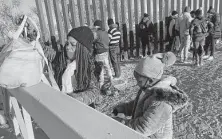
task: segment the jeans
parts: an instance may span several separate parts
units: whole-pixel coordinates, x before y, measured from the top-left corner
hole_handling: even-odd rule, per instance
[[[185,35],[181,37],[181,45],[180,52],[181,56],[180,54],[181,58],[181,60],[182,60],[186,61],[188,57],[188,52],[190,47],[191,39],[190,35]]]
[[[103,86],[105,80],[105,76],[104,75],[106,71],[106,74],[110,80],[111,82],[112,80],[112,73],[111,68],[109,62],[109,53],[107,52],[103,52],[105,53],[97,54],[95,57],[96,64],[95,62],[96,69],[100,69],[96,71],[98,71],[97,78],[99,81],[100,87],[102,87],[102,84]]]
[[[120,65],[119,64],[120,50],[119,46],[110,46],[109,52],[110,56],[110,60],[113,67],[115,73],[115,77],[118,77],[116,78],[120,77],[121,73]]]
[[[205,38],[200,38],[202,39],[193,39],[194,49],[194,56],[196,64],[202,64],[202,57],[204,52]]]
[[[212,38],[214,37],[210,35],[206,37],[206,44],[204,49],[205,51],[205,55],[208,55],[209,53],[209,48],[210,50],[210,56],[214,56],[215,48],[216,40],[218,39]]]

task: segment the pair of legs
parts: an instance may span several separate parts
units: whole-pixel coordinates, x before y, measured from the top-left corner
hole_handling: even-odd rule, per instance
[[[218,40],[211,35],[210,35],[206,37],[206,44],[204,49],[205,51],[205,55],[209,55],[209,49],[210,51],[210,56],[214,57],[215,48],[216,40]]]
[[[194,49],[194,53],[195,65],[200,66],[198,65],[202,65],[202,57],[204,52],[205,38],[195,38],[193,39]]]
[[[188,57],[188,53],[190,46],[191,42],[191,38],[190,35],[183,35],[185,36],[181,36],[181,42],[180,53],[180,57],[182,62],[187,62]]]
[[[112,64],[115,74],[115,76],[113,77],[119,78],[121,74],[121,71],[119,63],[120,57],[120,50],[119,46],[110,46],[109,52],[111,64]]]
[[[149,35],[141,37],[142,48],[142,52],[144,57],[146,56],[146,47],[148,50],[147,55],[152,55],[153,53],[153,49],[154,49],[151,44],[151,37],[152,36]]]
[[[100,88],[104,85],[105,77],[105,73],[110,81],[111,83],[112,79],[112,73],[111,68],[109,62],[109,53],[107,52],[103,52],[105,53],[97,54],[95,57],[95,64],[97,72],[97,78],[99,81]]]

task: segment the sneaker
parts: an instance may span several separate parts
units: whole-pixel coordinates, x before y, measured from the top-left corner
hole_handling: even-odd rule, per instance
[[[202,59],[207,59],[211,56],[208,55],[206,55],[202,57],[204,58]]]
[[[214,58],[215,57],[211,56],[206,60],[212,61]]]

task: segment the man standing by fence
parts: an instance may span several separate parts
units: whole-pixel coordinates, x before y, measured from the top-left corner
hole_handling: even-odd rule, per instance
[[[112,65],[114,69],[115,75],[114,77],[117,78],[119,78],[121,74],[121,71],[119,63],[120,51],[119,45],[121,34],[119,30],[117,29],[117,25],[115,24],[114,23],[113,19],[109,18],[111,19],[108,19],[108,24],[109,28],[108,32],[110,40],[109,47],[110,54],[110,58]]]
[[[142,45],[143,57],[147,56],[146,55],[146,47],[148,47],[148,50],[147,55],[152,55],[153,53],[153,49],[154,49],[151,44],[151,43],[153,40],[153,36],[154,26],[147,13],[145,13],[144,16],[139,24],[140,34],[139,34],[141,39]]]

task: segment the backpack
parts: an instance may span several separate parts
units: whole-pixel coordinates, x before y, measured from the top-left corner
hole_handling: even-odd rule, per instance
[[[220,22],[220,15],[218,14],[214,14],[212,18],[212,21],[214,25],[213,30],[213,34],[212,32],[213,37],[217,39],[221,37],[221,33]]]
[[[173,20],[172,16],[167,17],[165,19],[165,21],[166,31],[167,29],[166,34],[167,35],[166,38],[169,39],[170,38],[169,31],[170,22]]]
[[[194,27],[194,31],[193,29],[194,34],[198,34],[201,33],[206,34],[208,31],[208,26],[206,21],[204,19],[204,21],[197,23]]]

